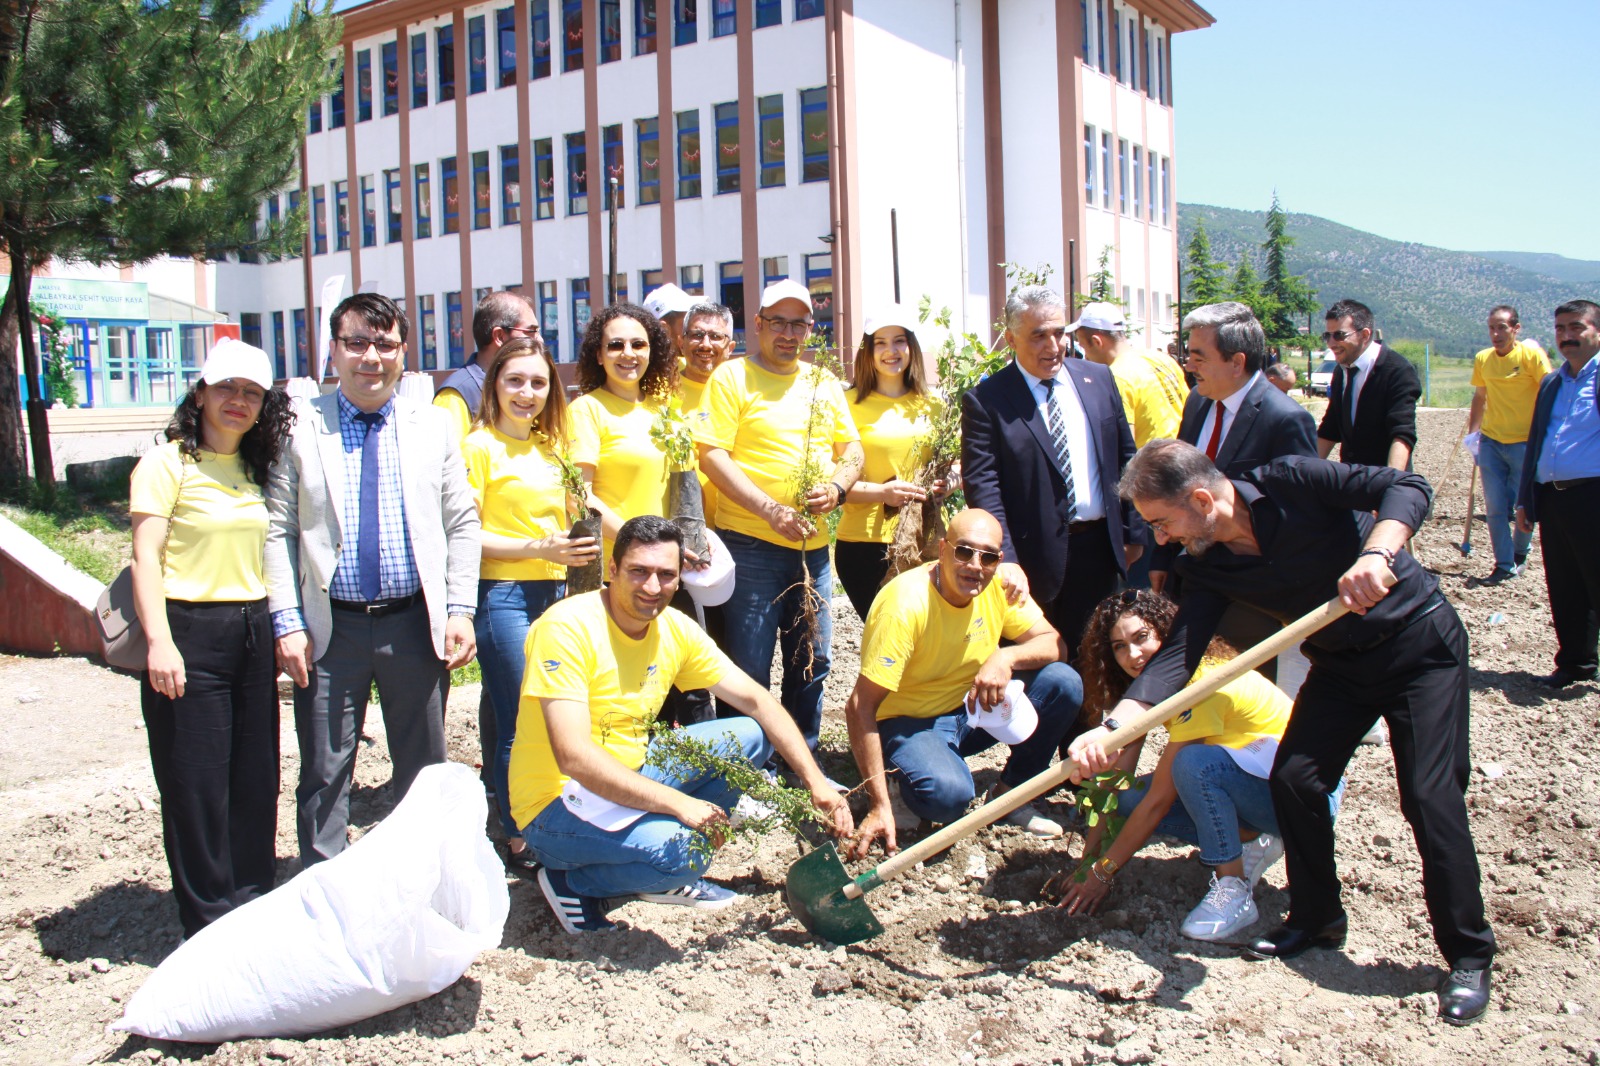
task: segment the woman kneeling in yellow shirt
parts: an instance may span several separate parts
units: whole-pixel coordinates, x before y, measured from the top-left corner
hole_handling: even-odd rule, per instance
[[[524,644],[532,622],[565,594],[566,567],[589,563],[599,550],[593,537],[570,539],[564,530],[568,508],[557,454],[567,449],[567,407],[559,380],[540,339],[517,337],[500,348],[486,373],[480,410],[462,446],[469,482],[476,495],[481,524],[482,559],[475,627],[484,687],[494,711],[498,738],[491,770],[499,815],[508,837],[511,868],[528,868],[532,862],[510,813],[507,777],[525,665]]]

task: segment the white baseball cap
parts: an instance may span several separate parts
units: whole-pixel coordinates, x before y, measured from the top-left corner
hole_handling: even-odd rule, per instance
[[[877,308],[865,320],[863,328],[866,335],[871,336],[882,328],[896,326],[914,334],[916,330],[916,316],[901,305],[895,304]]]
[[[271,360],[262,349],[230,337],[222,337],[208,353],[201,375],[202,382],[209,385],[236,378],[251,381],[269,390],[274,386],[274,376]]]
[[[764,311],[785,299],[794,299],[803,303],[809,311],[812,305],[810,292],[804,285],[792,279],[785,278],[766,286],[761,295],[759,310]]]
[[[696,302],[692,296],[675,284],[667,283],[656,288],[646,297],[642,306],[660,320],[674,313],[686,313]]]
[[[1029,738],[1038,726],[1038,713],[1025,694],[1023,681],[1014,678],[1008,684],[1001,702],[985,710],[969,697],[966,705],[970,727],[983,729],[1000,742],[1010,745],[1018,744]]]
[[[1080,329],[1089,329],[1107,332],[1126,333],[1128,324],[1122,309],[1111,303],[1097,302],[1086,305],[1082,310],[1078,319],[1065,328],[1070,333]]]

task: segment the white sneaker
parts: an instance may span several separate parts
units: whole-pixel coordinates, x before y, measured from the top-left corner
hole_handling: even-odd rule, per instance
[[[1284,845],[1281,837],[1271,834],[1262,833],[1252,840],[1244,843],[1242,859],[1246,881],[1252,890],[1258,884],[1265,872],[1284,856]]]
[[[1192,939],[1207,941],[1223,940],[1255,923],[1259,918],[1250,887],[1243,879],[1230,876],[1218,877],[1214,873],[1207,896],[1190,912],[1181,927],[1182,934]]]
[[[999,821],[1004,824],[1020,828],[1031,835],[1043,838],[1060,838],[1064,833],[1063,827],[1057,822],[1044,816],[1030,803],[1017,809]]]

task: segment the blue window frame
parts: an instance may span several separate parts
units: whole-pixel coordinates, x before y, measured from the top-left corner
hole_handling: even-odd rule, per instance
[[[601,64],[617,61],[621,58],[621,0],[598,0],[598,18],[600,41],[598,60]]]
[[[584,45],[583,34],[582,0],[562,0],[563,72],[582,70]]]
[[[698,296],[704,296],[704,279],[703,266],[696,264],[679,266],[679,285],[688,294]]]
[[[621,124],[603,126],[602,133],[603,160],[606,182],[603,200],[607,210],[613,206],[612,200],[615,196],[615,206],[619,209],[626,207],[624,162],[622,151]],[[615,185],[611,179],[616,179]]]
[[[467,19],[468,35],[468,61],[469,95],[485,92],[487,88],[487,50],[485,17],[480,15]]]
[[[832,253],[816,253],[805,255],[805,284],[810,294],[816,331],[831,342],[833,335],[835,317],[834,313]]]
[[[1081,30],[1080,55],[1085,65],[1091,65],[1090,44],[1090,32],[1091,26],[1090,17],[1089,0],[1080,0],[1080,22]]]
[[[736,0],[712,0],[712,23],[711,36],[714,38],[732,35],[737,32],[737,5]]]
[[[292,188],[287,195],[287,214],[292,217],[300,211],[302,200],[299,188]],[[300,258],[303,253],[304,246],[302,243],[301,250],[290,253],[289,258]]]
[[[345,124],[345,84],[342,63],[335,62],[330,64],[330,68],[337,78],[334,90],[330,95],[329,118],[328,129],[341,129]]]
[[[535,215],[535,220],[546,220],[554,217],[554,193],[553,138],[543,138],[534,141]]]
[[[1094,128],[1086,124],[1083,128],[1083,156],[1084,176],[1083,174],[1085,205],[1094,206],[1097,201],[1095,142]]]
[[[783,98],[780,93],[758,98],[759,128],[761,140],[759,159],[760,163],[759,186],[763,188],[782,186],[786,182]]]
[[[516,48],[514,8],[506,7],[496,11],[497,67],[497,87],[512,87],[516,83],[517,52]]]
[[[335,251],[347,251],[350,246],[349,202],[348,181],[341,180],[333,182],[334,198],[334,217]]]
[[[587,180],[586,133],[566,134],[568,209],[569,216],[586,214],[588,209]]]
[[[825,181],[829,179],[830,142],[827,92],[825,87],[800,90],[801,116],[801,131],[803,142],[802,182]]]
[[[414,164],[414,200],[416,217],[415,230],[415,239],[425,239],[431,237],[431,184],[428,162]]]
[[[381,62],[383,82],[382,115],[388,117],[398,113],[399,88],[398,71],[398,42],[392,41],[383,44],[381,48]]]
[[[260,313],[240,313],[241,341],[257,348],[263,348],[262,324]]]
[[[443,205],[441,233],[446,235],[459,233],[460,227],[460,215],[459,188],[456,157],[452,156],[440,160],[440,177]]]
[[[740,145],[738,115],[738,106],[736,102],[715,104],[714,117],[717,149],[716,170],[716,191],[719,194],[740,192]]]
[[[400,169],[393,169],[384,171],[385,192],[387,243],[399,243],[403,240],[402,219],[402,199]]]
[[[522,186],[520,178],[520,166],[519,145],[513,144],[500,147],[502,225],[512,225],[520,222],[522,197]]]
[[[573,278],[570,286],[571,292],[572,314],[574,325],[574,337],[581,339],[587,327],[591,314],[591,309],[588,277]]]
[[[755,28],[762,28],[782,23],[782,0],[755,0]]]
[[[536,79],[550,76],[551,71],[551,43],[550,0],[530,0],[530,33],[531,77]]]
[[[697,14],[697,0],[671,0],[673,8],[674,36],[674,46],[681,46],[695,43],[698,35]]]
[[[267,197],[266,204],[266,219],[269,232],[275,232],[280,221],[280,210],[279,199],[277,195]],[[276,260],[277,256],[270,256],[270,260]]]
[[[419,322],[419,330],[422,336],[420,368],[424,370],[433,370],[438,368],[437,328],[435,299],[432,294],[423,294],[418,296]]]
[[[459,369],[465,362],[462,305],[462,294],[458,291],[445,293],[448,367]]]
[[[745,337],[745,309],[743,269],[743,262],[724,262],[719,265],[719,301],[732,312],[734,327],[734,341],[736,349],[742,350]]]
[[[455,46],[453,34],[453,24],[436,27],[436,49],[438,74],[437,99],[440,103],[455,99]]]
[[[636,157],[638,161],[638,181],[637,202],[641,205],[660,203],[659,144],[658,118],[636,119]]]
[[[296,307],[292,312],[292,323],[294,338],[294,376],[308,376],[309,371],[306,309]]]
[[[275,378],[288,378],[286,361],[287,339],[285,335],[285,323],[283,311],[273,311],[271,316],[273,339],[273,353]]]
[[[677,146],[677,199],[697,198],[701,196],[701,166],[702,156],[699,126],[699,109],[676,112]]]
[[[657,0],[634,0],[635,56],[655,54],[657,50],[657,26],[656,17]]]
[[[418,33],[411,36],[411,68],[412,94],[411,105],[413,109],[427,106],[429,102],[428,83],[428,62],[427,41],[426,34]]]
[[[361,229],[361,247],[374,247],[377,243],[376,194],[373,175],[361,176],[359,182]]]
[[[326,195],[324,186],[320,184],[312,187],[312,217],[313,255],[326,254],[327,248]]]
[[[763,287],[769,286],[790,276],[787,256],[779,256],[775,257],[767,257],[762,260],[763,272]]]
[[[323,128],[323,112],[322,101],[320,97],[311,102],[308,108],[308,117],[307,124],[308,134],[320,133]]]
[[[491,224],[492,184],[490,172],[489,152],[483,151],[471,153],[473,209],[473,229],[487,229]]]
[[[821,17],[825,14],[825,0],[795,0],[795,7],[794,20],[799,21],[812,18]]]
[[[356,76],[357,108],[357,122],[370,121],[373,113],[372,58],[370,49],[363,49],[356,53],[357,69]]]
[[[537,283],[538,314],[540,325],[540,333],[552,361],[559,361],[559,317],[557,287],[556,281],[543,281]]]

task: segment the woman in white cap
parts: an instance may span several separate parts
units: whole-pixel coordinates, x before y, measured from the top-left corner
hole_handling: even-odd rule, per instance
[[[180,402],[166,430],[167,442],[144,455],[132,474],[130,493],[135,607],[148,641],[147,666],[141,678],[141,701],[161,803],[166,850],[185,936],[192,935],[230,910],[273,889],[279,781],[279,722],[273,633],[262,566],[268,516],[263,490],[269,470],[286,446],[294,416],[289,397],[274,385],[271,363],[262,349],[225,337],[211,350],[198,380]]]
[[[859,616],[863,621],[889,569],[888,550],[894,539],[899,510],[907,503],[928,500],[929,493],[912,481],[927,458],[927,436],[938,401],[928,393],[922,352],[913,327],[914,318],[899,307],[890,307],[867,319],[854,364],[854,387],[847,392],[847,408],[861,437],[865,460],[861,476],[848,491],[837,531],[835,558],[839,579]],[[943,495],[943,483],[933,486],[937,495]]]

